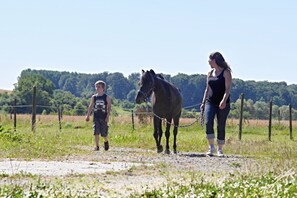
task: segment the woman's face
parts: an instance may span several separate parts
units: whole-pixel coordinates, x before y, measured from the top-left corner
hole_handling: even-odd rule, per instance
[[[212,69],[213,67],[214,69],[215,61],[214,59],[209,59],[208,62]]]

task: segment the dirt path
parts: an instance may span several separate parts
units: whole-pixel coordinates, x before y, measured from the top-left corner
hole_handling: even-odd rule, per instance
[[[55,177],[60,178],[69,177],[81,174],[90,179],[92,184],[94,179],[101,184],[102,195],[115,196],[127,196],[131,193],[136,192],[141,192],[145,189],[151,189],[160,187],[165,184],[183,178],[190,178],[193,173],[208,175],[218,174],[220,176],[232,173],[248,171],[250,166],[255,162],[251,159],[228,155],[222,158],[216,157],[207,157],[203,154],[199,153],[191,153],[181,152],[177,154],[157,154],[155,151],[149,150],[126,148],[112,148],[108,151],[94,151],[87,155],[82,156],[75,155],[71,155],[64,158],[52,161],[38,160],[25,161],[14,159],[4,159],[0,160],[0,174],[14,174],[18,173],[27,174],[39,175],[45,178]],[[3,185],[5,181],[0,181]]]

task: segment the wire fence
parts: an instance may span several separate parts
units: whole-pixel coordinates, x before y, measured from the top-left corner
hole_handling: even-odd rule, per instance
[[[13,121],[14,130],[16,130],[17,124],[17,108],[31,108],[32,111],[31,116],[31,130],[34,132],[36,128],[36,124],[38,124],[36,121],[36,108],[47,109],[52,109],[56,112],[55,116],[59,127],[60,132],[62,130],[63,112],[62,108],[60,106],[46,105],[38,105],[34,99],[31,105],[16,105],[16,100],[14,105],[8,106],[9,105],[4,106],[0,106],[0,110],[4,108],[6,109],[10,109],[10,117]],[[174,124],[170,122],[156,114],[152,110],[148,109],[144,111],[136,111],[129,109],[123,109],[126,111],[131,113],[131,122],[132,130],[135,130],[136,117],[139,123],[148,124],[144,119],[149,119],[152,123],[152,117],[156,117],[162,120],[164,124]],[[184,128],[189,127],[199,122],[202,127],[204,124],[204,115],[200,112],[192,112],[193,116],[190,123],[184,123],[179,125],[174,127]],[[244,94],[241,94],[240,98],[241,102],[239,117],[238,130],[234,131],[234,133],[238,134],[238,139],[241,140],[242,138],[243,123],[244,119],[243,115],[244,109],[243,110],[244,98]],[[272,133],[272,101],[269,104],[269,109],[268,132],[268,140],[271,141]],[[288,122],[290,139],[293,140],[293,135],[292,112],[292,107],[293,106],[289,105],[289,118]],[[183,107],[183,111],[191,108],[198,107],[202,104],[200,103],[189,106]],[[81,109],[84,110],[86,109]],[[0,122],[1,124],[1,119]]]

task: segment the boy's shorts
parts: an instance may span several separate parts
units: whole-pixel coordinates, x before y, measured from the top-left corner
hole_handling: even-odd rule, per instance
[[[108,134],[108,126],[106,121],[101,119],[97,120],[95,120],[93,126],[94,135],[99,135],[99,133],[102,137],[106,137]]]

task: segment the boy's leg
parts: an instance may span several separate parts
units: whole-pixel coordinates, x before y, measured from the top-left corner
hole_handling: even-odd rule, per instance
[[[95,142],[96,146],[95,150],[99,150],[99,135],[95,135]]]
[[[99,150],[99,123],[96,119],[94,122],[93,129],[94,134],[95,144],[96,145],[95,150]]]
[[[104,148],[105,150],[109,150],[109,146],[108,137],[107,135],[105,138],[104,136]]]
[[[104,148],[105,150],[109,150],[108,134],[108,126],[106,122],[104,121],[106,120],[101,120],[100,123],[100,133],[103,138],[104,136]]]

